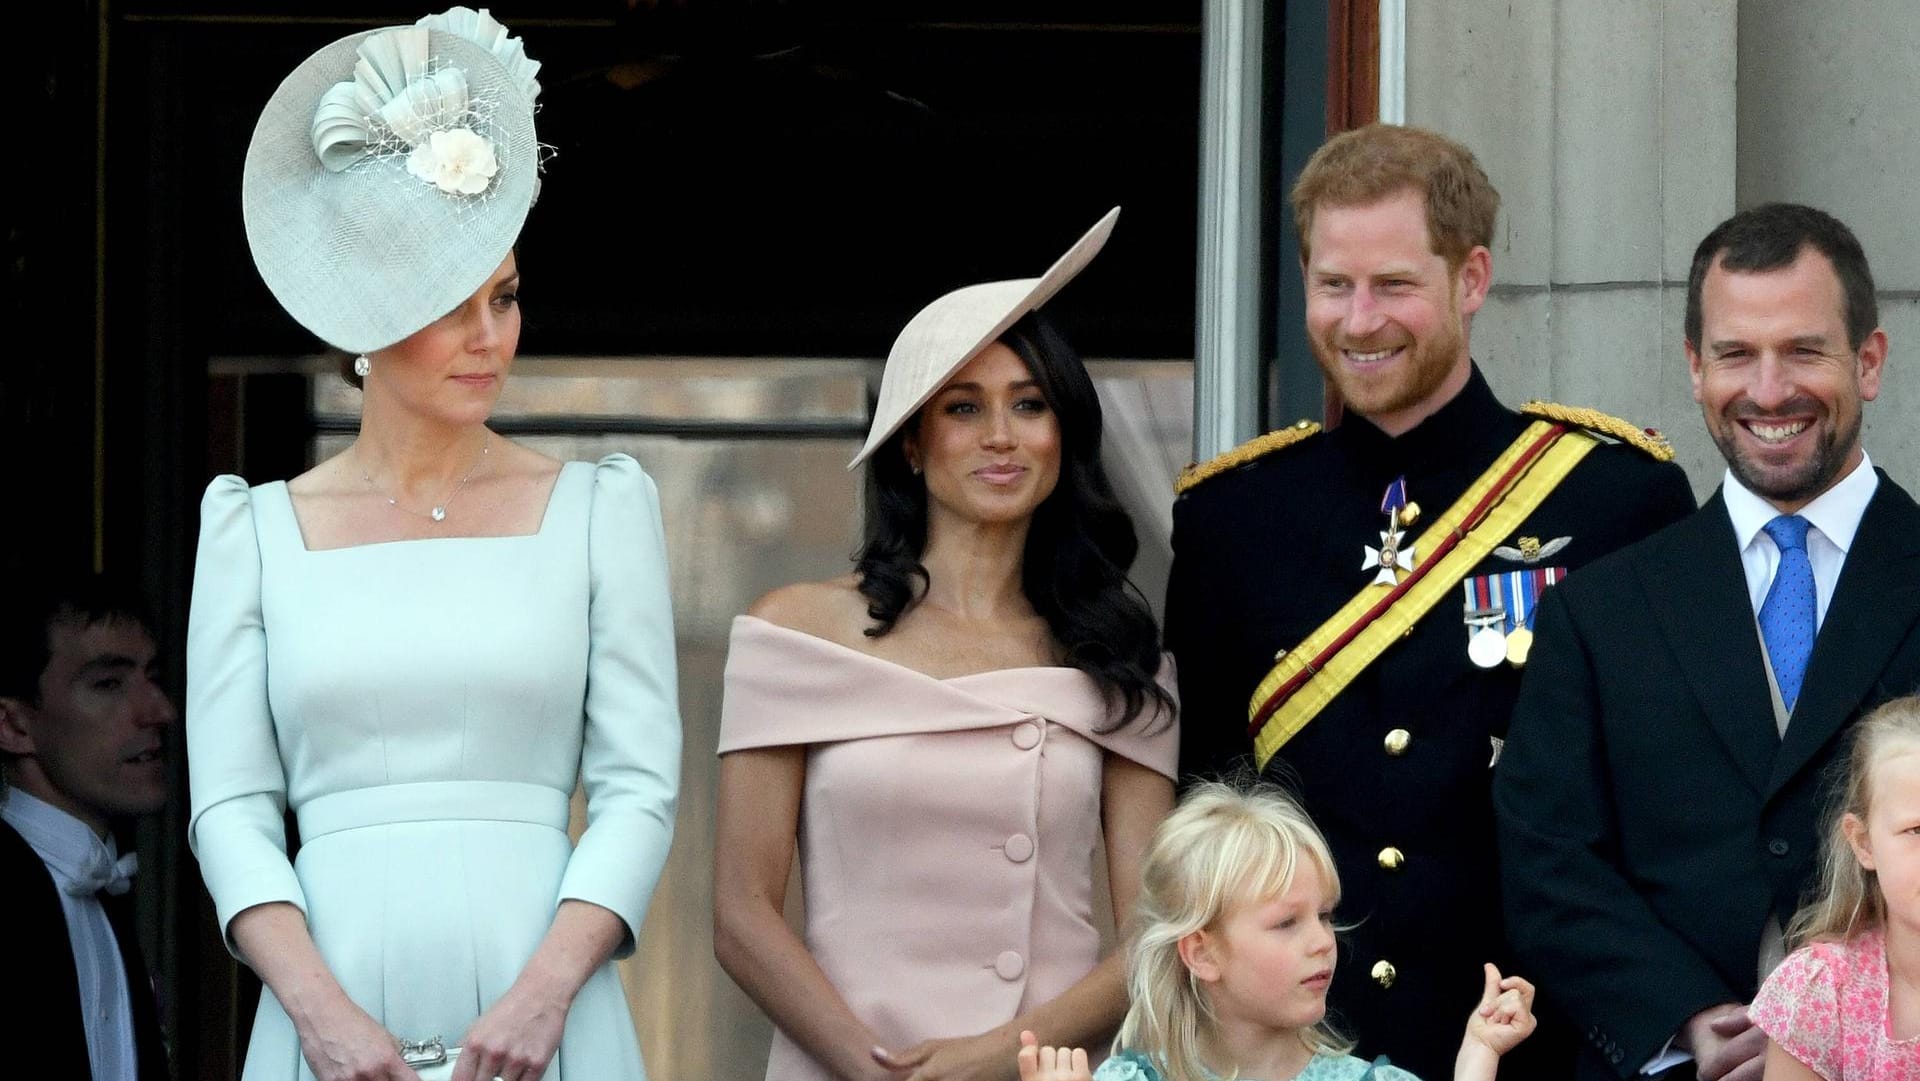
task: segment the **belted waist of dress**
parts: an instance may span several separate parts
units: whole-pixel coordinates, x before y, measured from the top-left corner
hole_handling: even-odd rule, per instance
[[[570,818],[570,796],[546,785],[509,781],[461,780],[382,785],[325,794],[309,800],[295,811],[303,844],[328,834],[372,826],[452,820],[514,822],[546,826],[565,832]]]

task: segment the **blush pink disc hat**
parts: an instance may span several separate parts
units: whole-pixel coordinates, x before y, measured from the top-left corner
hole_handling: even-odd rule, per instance
[[[1120,213],[1119,206],[1109,211],[1040,277],[968,285],[944,295],[921,309],[896,337],[885,365],[873,420],[866,443],[848,464],[849,471],[859,466],[929,400],[957,372],[1025,315],[1040,308],[1089,264],[1107,242]]]

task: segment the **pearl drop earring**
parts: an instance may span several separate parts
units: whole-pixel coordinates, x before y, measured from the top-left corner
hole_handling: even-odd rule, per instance
[[[353,364],[353,370],[355,375],[363,379],[367,377],[370,372],[371,366],[369,358],[364,355],[360,355],[355,360]]]

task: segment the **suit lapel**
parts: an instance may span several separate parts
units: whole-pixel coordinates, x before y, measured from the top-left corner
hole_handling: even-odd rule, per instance
[[[1810,659],[1805,682],[1774,763],[1767,791],[1769,795],[1786,785],[1865,706],[1873,705],[1867,700],[1895,650],[1904,642],[1920,614],[1920,505],[1882,473],[1849,551]]]
[[[1664,542],[1649,546],[1637,565],[1655,622],[1667,640],[1702,712],[1755,793],[1764,795],[1780,744],[1737,543],[1723,500],[1717,491],[1702,508],[1664,534]]]
[[[15,979],[27,979],[24,993],[8,1005],[8,1014],[0,1024],[0,1034],[31,1040],[43,1052],[38,1059],[55,1064],[25,1072],[46,1081],[91,1081],[92,1069],[87,1047],[77,972],[59,891],[41,858],[10,825],[0,821],[0,882],[5,882],[12,913],[10,947],[18,951],[8,958]]]

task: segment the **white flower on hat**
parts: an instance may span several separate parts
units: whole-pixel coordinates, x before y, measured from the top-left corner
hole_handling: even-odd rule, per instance
[[[407,170],[414,176],[433,184],[443,192],[450,194],[475,195],[484,191],[499,170],[493,143],[466,126],[433,133],[414,148],[407,158]]]

